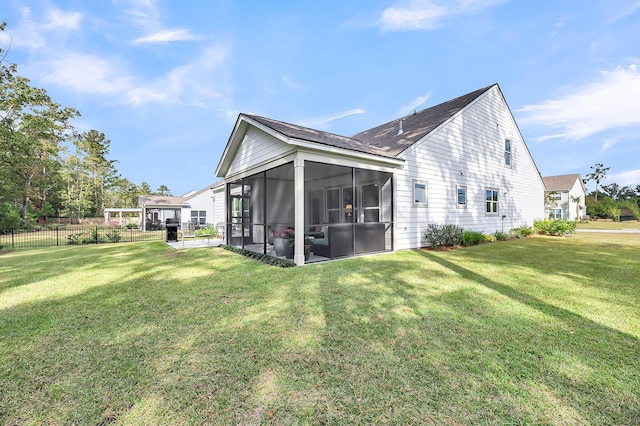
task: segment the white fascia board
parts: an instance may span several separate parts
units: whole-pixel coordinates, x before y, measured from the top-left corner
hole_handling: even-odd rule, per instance
[[[229,169],[231,160],[230,155],[233,156],[242,140],[242,136],[246,133],[247,127],[250,125],[278,139],[287,144],[291,144],[290,140],[285,136],[278,132],[246,116],[241,114],[234,128],[217,167],[215,173],[217,177],[224,178]]]

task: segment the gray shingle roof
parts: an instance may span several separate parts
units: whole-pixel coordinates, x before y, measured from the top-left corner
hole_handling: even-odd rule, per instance
[[[397,119],[349,137],[342,136],[301,126],[254,115],[242,114],[288,137],[371,154],[394,158],[408,147],[432,131],[465,107],[474,100],[494,86],[494,84],[448,101],[401,118],[403,131],[398,135],[399,119]]]
[[[346,149],[389,157],[393,157],[386,152],[355,139],[331,133],[313,129],[264,117],[244,114],[246,116],[290,138],[303,140]]]
[[[445,102],[401,118],[402,122],[402,133],[399,134],[399,120],[394,120],[352,136],[353,137],[379,149],[396,156],[450,118],[492,87],[492,85]]]
[[[569,174],[567,175],[563,175],[544,177],[542,178],[547,191],[567,191],[571,189],[574,185],[577,179],[581,179],[580,174]]]

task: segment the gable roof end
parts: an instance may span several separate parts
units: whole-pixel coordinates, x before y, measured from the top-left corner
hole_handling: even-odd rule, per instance
[[[568,174],[566,175],[550,176],[542,178],[546,189],[546,191],[568,191],[572,189],[577,179],[582,183],[582,180],[579,174]]]
[[[497,84],[494,84],[440,104],[389,122],[352,136],[352,138],[360,140],[370,146],[394,156],[396,156],[413,144],[434,130],[439,126],[455,115],[479,97]]]

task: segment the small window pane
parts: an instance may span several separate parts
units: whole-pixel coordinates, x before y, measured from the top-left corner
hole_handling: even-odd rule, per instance
[[[457,190],[457,202],[458,206],[463,207],[461,206],[466,206],[467,201],[466,200],[466,187],[458,187]]]
[[[505,160],[505,164],[507,165],[511,165],[511,144],[510,140],[506,139],[505,142],[505,155],[504,153]]]
[[[497,213],[498,211],[498,191],[496,190],[486,190],[486,197],[485,195],[486,203],[486,213]]]
[[[426,183],[416,182],[414,184],[414,202],[417,204],[426,204],[427,200],[427,188]]]

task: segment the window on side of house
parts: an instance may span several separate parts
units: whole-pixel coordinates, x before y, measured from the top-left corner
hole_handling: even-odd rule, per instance
[[[560,192],[551,192],[549,195],[551,200],[557,201],[561,201],[562,199],[562,193]]]
[[[550,210],[550,212],[549,217],[552,219],[562,219],[563,213],[563,212],[562,208],[554,208]]]
[[[511,162],[512,158],[511,157],[512,153],[512,149],[511,142],[509,139],[505,139],[504,148],[504,155],[505,165],[510,166],[511,166]]]
[[[427,183],[422,181],[413,181],[413,187],[414,205],[419,206],[427,206]]]
[[[467,190],[466,186],[463,186],[459,185],[458,187],[457,185],[456,198],[457,207],[460,208],[466,208],[467,204]]]
[[[196,225],[206,225],[206,210],[192,210],[191,213],[191,222]]]
[[[486,210],[485,210],[487,214],[498,214],[498,189],[486,189],[485,194],[485,200]]]

